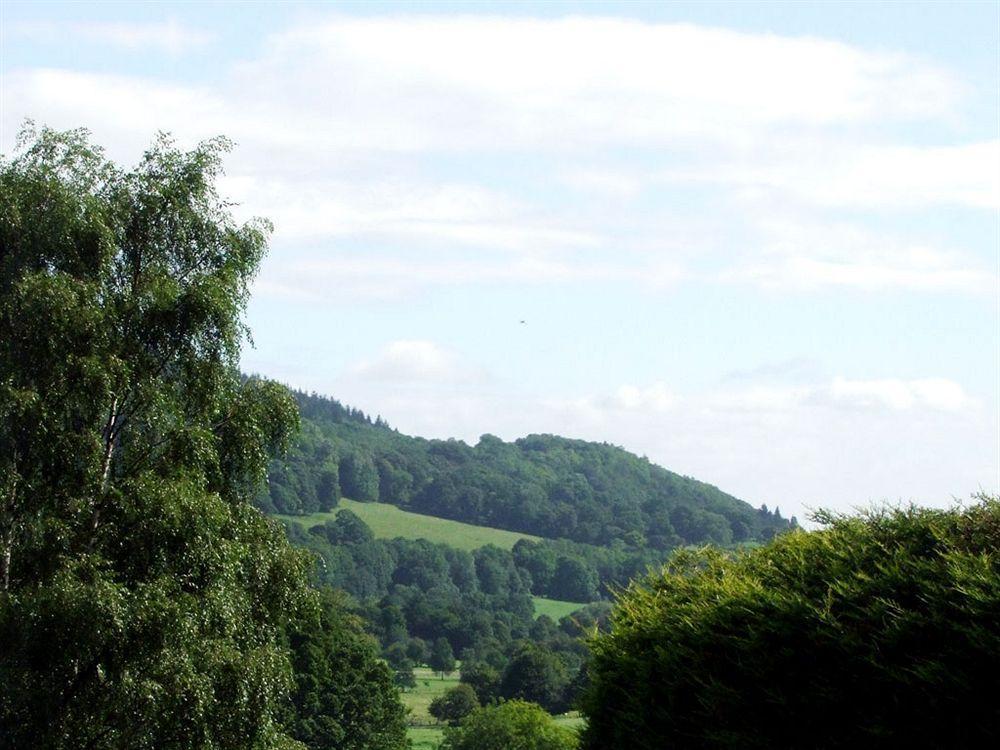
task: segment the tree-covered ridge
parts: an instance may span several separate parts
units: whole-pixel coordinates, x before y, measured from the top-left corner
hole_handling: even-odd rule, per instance
[[[431,440],[407,436],[332,399],[296,392],[304,424],[301,435],[285,461],[272,464],[268,489],[258,497],[259,506],[270,513],[295,514],[331,509],[341,494],[356,500],[388,502],[417,512],[481,525],[605,546],[619,541],[631,546],[667,550],[685,544],[711,543],[724,545],[766,540],[796,524],[763,506],[758,510],[710,485],[672,472],[615,446],[547,435],[532,435],[510,443],[485,434],[474,447],[457,440]]]

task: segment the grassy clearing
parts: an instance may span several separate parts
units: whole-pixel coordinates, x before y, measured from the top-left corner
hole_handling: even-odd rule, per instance
[[[532,597],[534,602],[535,616],[536,618],[544,614],[550,617],[553,621],[558,622],[561,618],[578,610],[586,606],[585,604],[543,598],[541,597]]]
[[[407,736],[411,743],[412,750],[437,750],[443,738],[443,729],[438,727],[414,727],[412,726],[407,728]]]
[[[426,667],[419,667],[413,670],[417,685],[414,689],[401,693],[401,698],[405,706],[410,709],[409,722],[412,726],[420,726],[437,725],[437,721],[429,714],[428,709],[432,700],[458,684],[459,680],[459,671],[445,674],[443,678],[437,673]]]
[[[575,730],[579,730],[583,729],[587,720],[576,711],[567,713],[555,716],[553,718],[556,724],[565,728]]]
[[[442,677],[426,667],[419,667],[413,670],[418,684],[414,689],[401,693],[402,702],[410,711],[408,721],[407,735],[412,744],[412,750],[437,750],[443,738],[444,725],[437,722],[428,712],[429,705],[433,699],[458,684],[460,675],[457,670]],[[553,717],[556,723],[568,729],[578,730],[584,726],[585,720],[577,711]],[[555,602],[559,604],[570,604],[563,602]]]
[[[433,542],[447,544],[458,549],[471,550],[490,544],[510,550],[519,539],[539,540],[538,536],[480,526],[409,512],[392,505],[383,503],[362,503],[342,498],[333,512],[311,514],[303,516],[279,516],[285,520],[293,521],[308,528],[332,519],[340,509],[348,509],[360,517],[372,530],[377,538],[390,538],[401,537],[411,539],[423,538]]]
[[[417,684],[414,689],[401,693],[402,702],[409,710],[407,735],[411,742],[413,750],[436,750],[443,738],[443,725],[439,724],[428,712],[429,705],[433,699],[459,683],[459,671],[446,674],[443,678],[425,666],[413,669]]]

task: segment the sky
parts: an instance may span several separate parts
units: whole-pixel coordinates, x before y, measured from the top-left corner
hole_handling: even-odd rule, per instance
[[[476,442],[486,432],[507,439],[542,432],[613,443],[743,498],[803,518],[814,508],[850,509],[886,501],[944,506],[1000,484],[1000,2],[890,3],[68,3],[0,2],[0,151],[10,155],[25,118],[57,128],[88,127],[114,160],[133,164],[157,131],[169,131],[185,147],[221,133],[237,142],[220,185],[240,219],[268,216],[276,227],[246,315],[255,344],[242,355],[244,368],[361,408],[409,434]]]

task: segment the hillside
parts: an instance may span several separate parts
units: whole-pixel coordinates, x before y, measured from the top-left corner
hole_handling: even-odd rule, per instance
[[[398,537],[409,539],[425,539],[432,542],[446,544],[457,549],[471,550],[488,545],[493,545],[510,551],[521,538],[537,542],[539,538],[532,535],[470,524],[407,511],[390,504],[377,502],[365,503],[341,498],[336,510],[316,512],[304,515],[283,515],[278,517],[308,528],[334,520],[340,509],[350,510],[364,522],[378,539],[392,539]]]
[[[756,509],[710,485],[671,472],[614,446],[538,434],[509,443],[485,434],[476,445],[411,437],[331,399],[298,393],[302,432],[284,460],[271,464],[268,484],[257,497],[258,506],[281,519],[290,540],[314,555],[314,582],[348,592],[402,686],[413,682],[412,669],[441,650],[461,659],[464,674],[482,701],[527,697],[555,714],[572,707],[585,683],[586,635],[609,624],[609,595],[663,562],[675,547],[688,544],[754,544],[794,525],[764,508]],[[430,699],[418,689],[406,695],[410,701]],[[437,734],[427,727],[411,727],[412,732]]]
[[[615,446],[536,434],[509,443],[485,434],[474,447],[458,440],[432,440],[404,435],[386,424],[328,398],[296,392],[302,418],[301,435],[284,461],[272,464],[268,488],[257,497],[260,507],[271,514],[304,515],[332,510],[341,495],[363,502],[382,502],[425,515],[547,538],[603,546],[619,541],[631,547],[665,551],[684,544],[761,542],[795,524],[763,506],[759,510],[711,485],[673,473]]]

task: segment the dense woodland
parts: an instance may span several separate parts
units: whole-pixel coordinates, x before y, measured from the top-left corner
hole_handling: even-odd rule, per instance
[[[435,516],[604,547],[619,542],[632,547],[665,551],[686,544],[728,544],[765,541],[795,525],[795,519],[783,519],[779,510],[756,509],[706,483],[679,476],[615,446],[545,435],[532,435],[510,443],[485,434],[474,447],[457,440],[441,441],[410,437],[393,430],[385,423],[323,396],[295,393],[304,425],[301,433],[285,461],[272,463],[267,492],[258,497],[259,506],[269,513],[296,514],[332,509],[340,496],[362,501],[380,501]]]
[[[534,617],[530,570],[518,561],[542,546],[528,541],[519,542],[513,552],[489,545],[470,552],[422,540],[379,540],[355,514],[342,509],[333,520],[306,530],[293,523],[286,524],[290,541],[313,552],[317,556],[316,583],[344,590],[355,597],[356,609],[383,646],[383,655],[405,685],[405,673],[417,664],[430,664],[436,648],[461,661],[463,674],[472,681],[482,704],[494,698],[528,698],[555,712],[572,708],[582,682],[581,671],[587,652],[583,637],[592,627],[606,623],[611,604],[582,598],[579,611],[555,624],[548,616]],[[561,564],[572,558],[558,558],[557,573],[567,568],[566,591],[597,595],[588,569],[580,564]],[[543,673],[533,678],[537,684],[527,687],[516,677],[527,661]]]

